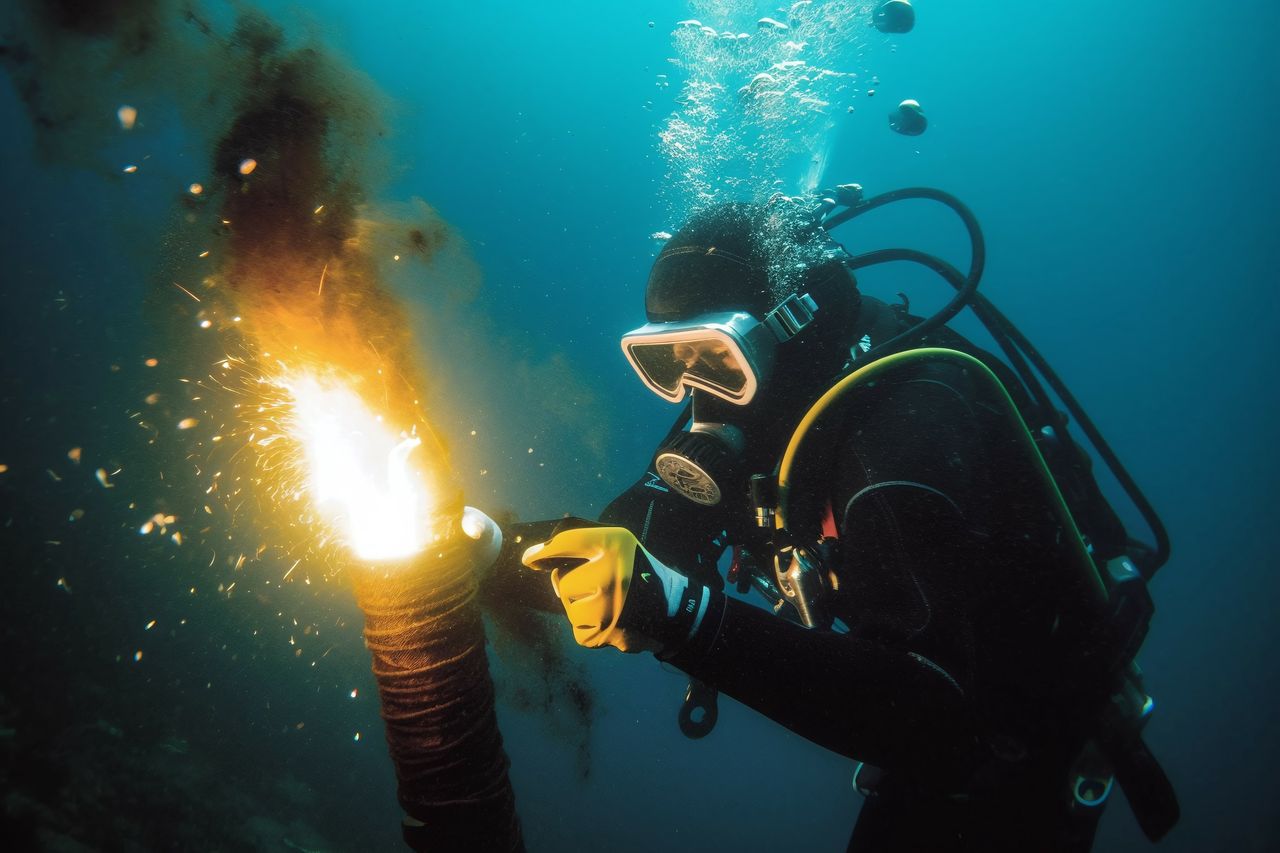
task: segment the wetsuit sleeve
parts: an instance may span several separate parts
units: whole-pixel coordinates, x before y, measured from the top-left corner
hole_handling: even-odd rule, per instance
[[[641,544],[665,564],[679,567],[681,572],[714,590],[724,586],[717,569],[718,558],[725,548],[722,533],[724,526],[723,513],[717,509],[699,506],[672,491],[653,471],[648,472],[610,503],[601,514],[599,520],[603,523],[626,528],[634,534]]]
[[[835,611],[851,625],[849,634],[808,629],[716,592],[699,634],[669,662],[814,742],[839,753],[936,782],[963,778],[971,764],[975,740],[970,698],[971,646],[960,582],[980,534],[968,514],[980,498],[973,471],[984,462],[978,415],[965,395],[964,377],[939,369],[903,381],[881,383],[849,416],[826,464],[829,494],[841,531],[840,586],[829,594]]]

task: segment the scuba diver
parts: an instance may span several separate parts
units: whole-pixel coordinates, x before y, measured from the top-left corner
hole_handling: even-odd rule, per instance
[[[692,677],[679,723],[686,736],[702,737],[715,725],[720,691],[827,749],[858,761],[853,784],[866,796],[847,849],[855,851],[1089,850],[1114,781],[1121,783],[1145,832],[1155,841],[1175,824],[1179,812],[1171,786],[1140,737],[1152,706],[1134,660],[1153,611],[1145,583],[1169,554],[1160,519],[1035,347],[976,289],[985,259],[981,232],[969,209],[945,192],[912,188],[865,200],[858,185],[844,185],[811,201],[779,196],[764,204],[728,203],[697,213],[668,241],[653,265],[645,293],[646,324],[622,337],[622,351],[646,387],[667,401],[687,404],[643,475],[593,522],[576,519],[508,525],[493,583],[537,590],[565,613],[579,645],[651,653]],[[829,230],[884,204],[911,198],[941,201],[962,217],[973,243],[969,274],[938,258],[905,248],[851,255]],[[894,260],[924,264],[958,291],[946,307],[928,319],[860,292],[854,270]],[[1155,547],[1132,540],[1094,481],[1089,460],[1028,361],[1055,391],[1152,526]],[[944,324],[967,304],[985,322],[1008,362],[972,344]],[[751,590],[765,596],[769,610],[745,600]]]

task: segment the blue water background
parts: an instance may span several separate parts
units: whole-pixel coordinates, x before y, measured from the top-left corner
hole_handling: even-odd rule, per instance
[[[907,185],[937,185],[962,197],[982,219],[990,252],[984,288],[1050,357],[1166,518],[1175,552],[1154,587],[1159,612],[1141,659],[1159,706],[1147,736],[1179,788],[1185,817],[1163,850],[1273,850],[1280,840],[1276,811],[1275,544],[1277,302],[1273,263],[1280,206],[1275,154],[1280,10],[1262,0],[1217,6],[1196,2],[920,3],[917,31],[896,38],[872,37],[864,62],[883,82],[836,123],[826,183],[860,181],[873,193]],[[484,447],[460,450],[460,460],[487,459],[487,475],[466,469],[472,503],[533,518],[594,512],[639,473],[673,413],[635,381],[616,346],[619,333],[643,321],[642,292],[657,229],[673,229],[655,137],[678,89],[657,90],[654,76],[671,72],[671,26],[691,13],[683,3],[365,3],[310,2],[307,14],[396,103],[388,199],[422,196],[468,240],[485,280],[472,311],[494,337],[473,342],[528,365],[562,354],[583,394],[581,429],[606,429],[606,451],[585,450],[574,425],[530,436],[519,409],[562,391],[556,384],[513,395],[500,375],[456,395],[445,423],[479,425]],[[688,743],[674,726],[684,681],[648,659],[581,650],[604,711],[594,728],[592,777],[580,783],[565,749],[535,717],[504,708],[502,721],[530,848],[546,851],[595,844],[621,850],[794,847],[841,850],[858,805],[847,760],[825,753],[727,700],[713,737]],[[52,457],[122,417],[123,407],[101,403],[105,380],[86,366],[111,361],[143,323],[138,304],[161,244],[172,196],[155,190],[134,195],[81,173],[38,165],[11,88],[0,94],[6,141],[0,179],[9,212],[2,237],[6,385],[15,409],[0,425],[1,444]],[[254,774],[280,766],[350,810],[338,821],[378,850],[394,847],[398,813],[372,702],[344,700],[350,688],[373,694],[356,633],[350,631],[324,677],[298,671],[287,648],[212,665],[187,681],[217,681],[208,698],[225,722],[215,735]],[[87,642],[132,652],[148,596],[165,598],[167,582],[139,570],[121,550],[80,582],[122,612],[120,636],[76,637],[74,608],[94,605],[51,588],[29,606],[62,627],[56,655]],[[964,259],[962,230],[923,204],[862,221],[839,234],[851,248],[909,245]],[[917,306],[938,303],[944,288],[912,269],[869,272],[865,289],[882,297],[908,290]],[[127,675],[116,685],[161,716],[169,703],[197,701],[170,680]],[[908,96],[923,103],[931,128],[918,139],[891,134],[884,113]],[[1146,843],[1118,802],[1105,819],[1098,850],[1130,850]],[[257,617],[213,608],[193,645],[227,643]],[[82,420],[40,425],[51,397]],[[157,666],[182,667],[180,652],[156,648]],[[72,322],[51,307],[59,291],[73,300]],[[181,175],[182,134],[174,132],[172,172]]]

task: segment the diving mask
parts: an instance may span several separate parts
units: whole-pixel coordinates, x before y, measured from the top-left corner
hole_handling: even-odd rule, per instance
[[[647,387],[670,402],[679,402],[690,388],[702,389],[735,405],[749,404],[772,368],[777,344],[790,339],[811,323],[818,308],[816,302],[807,294],[793,294],[759,320],[747,313],[716,313],[678,322],[650,323],[623,336],[621,346],[628,360]]]

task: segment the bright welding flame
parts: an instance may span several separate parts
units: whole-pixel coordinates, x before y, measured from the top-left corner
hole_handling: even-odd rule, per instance
[[[376,416],[352,389],[339,382],[305,374],[283,383],[292,398],[291,434],[301,443],[308,472],[306,485],[316,506],[340,531],[355,555],[366,560],[392,560],[407,557],[423,549],[428,541],[428,492],[424,475],[410,463],[410,456],[422,440],[414,436],[398,435]]]

